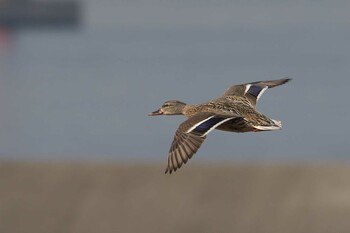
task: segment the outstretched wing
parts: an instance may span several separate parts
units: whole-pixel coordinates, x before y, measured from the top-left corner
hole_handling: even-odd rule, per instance
[[[205,139],[208,133],[220,125],[232,119],[240,117],[241,116],[230,116],[218,115],[214,113],[204,112],[195,115],[183,122],[179,127],[176,132],[172,143],[169,152],[168,160],[168,164],[165,173],[171,173],[179,168],[189,160],[197,151]]]
[[[286,78],[285,79],[273,80],[264,81],[260,81],[242,84],[238,85],[234,85],[228,88],[223,95],[224,96],[243,96],[247,97],[251,104],[255,107],[257,102],[261,96],[268,88],[272,88],[286,83],[292,79]]]

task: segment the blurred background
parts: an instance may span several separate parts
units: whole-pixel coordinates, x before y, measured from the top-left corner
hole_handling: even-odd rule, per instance
[[[292,232],[347,232],[350,228],[350,180],[348,121],[350,114],[346,94],[350,87],[350,3],[344,0],[326,1],[283,1],[265,0],[261,1],[191,0],[184,1],[134,0],[125,1],[119,0],[1,0],[0,8],[0,232]],[[178,172],[169,176],[163,174],[171,141],[177,127],[186,118],[180,117],[148,117],[147,113],[156,110],[167,99],[178,99],[188,103],[201,103],[221,95],[228,86],[253,81],[292,77],[292,82],[266,92],[259,102],[258,110],[283,123],[283,130],[274,132],[237,134],[213,131],[194,158]]]

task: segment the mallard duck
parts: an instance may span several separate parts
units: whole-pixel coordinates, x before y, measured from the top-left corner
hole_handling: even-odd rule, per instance
[[[287,78],[276,80],[260,81],[231,86],[226,90],[222,96],[202,104],[187,104],[181,101],[175,100],[168,100],[157,110],[148,114],[149,116],[170,115],[184,115],[189,118],[181,123],[176,132],[169,151],[168,162],[165,172],[170,174],[178,169],[190,159],[196,153],[208,134],[214,129],[232,132],[255,132],[276,130],[281,129],[282,125],[280,121],[271,119],[256,110],[256,105],[261,96],[268,88],[272,88],[286,83],[292,79]]]

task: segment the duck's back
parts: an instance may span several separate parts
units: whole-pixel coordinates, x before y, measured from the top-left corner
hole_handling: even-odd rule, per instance
[[[256,110],[251,104],[247,98],[243,96],[226,96],[213,100],[208,103],[213,112],[231,115],[232,114],[237,115],[243,117],[243,120],[235,119],[229,121],[221,125],[217,129],[226,131],[237,132],[257,131],[266,130],[273,130],[281,128],[277,123],[277,121],[273,120]]]

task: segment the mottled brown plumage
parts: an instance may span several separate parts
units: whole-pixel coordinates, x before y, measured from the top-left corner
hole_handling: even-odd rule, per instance
[[[207,135],[211,130],[215,129],[233,132],[254,132],[276,130],[281,128],[281,122],[269,118],[256,110],[256,105],[260,97],[266,89],[281,85],[291,80],[287,78],[277,80],[261,81],[230,86],[223,95],[206,103],[200,104],[189,105],[183,102],[176,100],[170,100],[165,102],[160,109],[149,114],[150,116],[161,115],[184,115],[188,117],[179,127],[176,132],[169,151],[168,164],[165,172],[171,173],[179,168],[191,158],[197,151],[205,139]]]

